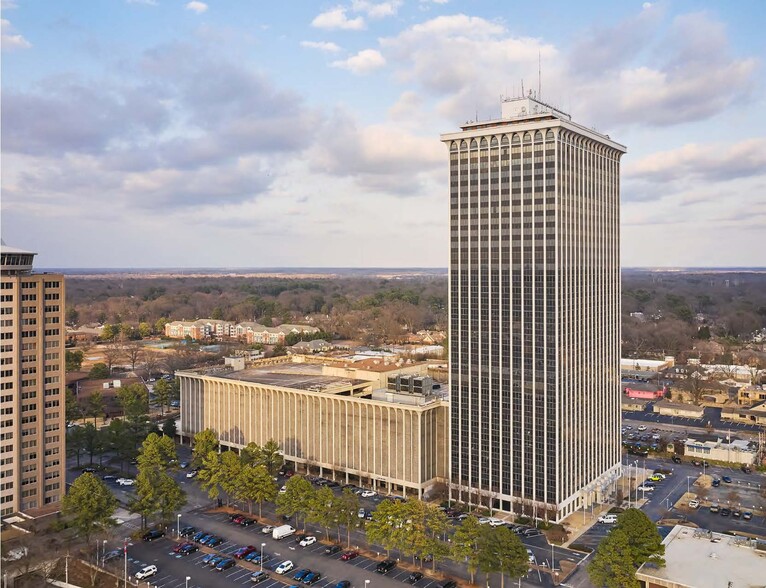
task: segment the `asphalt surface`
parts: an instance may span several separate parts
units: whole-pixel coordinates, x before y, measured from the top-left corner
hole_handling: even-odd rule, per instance
[[[691,430],[697,429],[697,432],[703,432],[708,423],[720,434],[724,434],[729,431],[756,436],[761,426],[727,421],[721,419],[721,408],[711,407],[705,407],[703,419],[697,419],[656,414],[652,412],[653,403],[648,403],[645,411],[623,411],[623,424],[632,424],[638,422],[659,424]]]

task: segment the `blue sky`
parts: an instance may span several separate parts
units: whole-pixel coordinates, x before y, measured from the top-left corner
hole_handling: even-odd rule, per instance
[[[766,266],[766,125],[763,75],[765,3],[740,1],[734,11],[725,2],[559,2],[405,1],[291,2],[131,0],[67,1],[2,0],[2,231],[5,242],[39,252],[38,265],[46,267],[271,266],[446,266],[448,241],[446,153],[438,137],[477,115],[483,120],[498,115],[500,95],[537,87],[538,54],[542,62],[542,97],[627,146],[622,175],[622,259],[625,266]]]

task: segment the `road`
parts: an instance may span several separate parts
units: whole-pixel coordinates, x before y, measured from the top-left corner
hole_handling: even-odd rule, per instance
[[[721,419],[721,408],[709,407],[704,408],[704,419],[698,419],[662,415],[651,412],[654,403],[648,403],[646,411],[623,411],[623,424],[650,423],[661,424],[679,432],[687,431],[706,432],[705,428],[708,422],[718,434],[724,437],[730,432],[736,432],[741,438],[757,438],[759,430],[763,434],[763,427],[748,424],[725,421]]]

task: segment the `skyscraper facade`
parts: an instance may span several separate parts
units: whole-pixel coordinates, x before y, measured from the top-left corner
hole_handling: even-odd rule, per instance
[[[558,520],[601,497],[620,470],[620,346],[619,165],[626,148],[603,135],[572,121],[570,116],[530,96],[503,100],[501,119],[466,123],[459,132],[441,135],[450,158],[450,290],[451,490],[456,497],[502,510]]]
[[[0,515],[16,512],[26,512],[32,516],[58,510],[65,491],[65,384],[65,286],[62,274],[33,273],[34,253],[3,245],[0,255]]]

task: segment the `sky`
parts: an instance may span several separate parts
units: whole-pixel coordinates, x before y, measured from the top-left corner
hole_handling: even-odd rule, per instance
[[[759,0],[730,2],[597,0],[532,2],[465,0],[373,0],[262,2],[243,0],[2,0],[2,237],[7,244],[37,252],[37,267],[447,267],[449,240],[447,152],[439,137],[468,120],[499,118],[501,97],[540,87],[542,99],[572,114],[573,119],[627,146],[622,162],[622,266],[766,266],[766,100],[764,74],[766,3]]]

